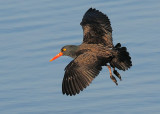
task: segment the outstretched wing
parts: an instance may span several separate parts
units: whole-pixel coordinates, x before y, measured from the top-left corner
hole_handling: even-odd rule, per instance
[[[112,38],[112,29],[109,18],[106,15],[99,11],[95,9],[91,8],[84,14],[81,24],[80,22],[81,26],[82,24],[83,32],[83,43],[92,44],[101,44],[105,46],[109,46],[107,47],[111,48],[113,47]]]
[[[102,68],[101,66],[101,62],[97,59],[96,55],[95,55],[91,53],[85,53],[78,56],[78,57],[73,60],[66,66],[65,71],[65,72],[62,84],[62,90],[63,94],[70,95],[70,96],[78,94],[91,83],[94,78],[98,75]]]

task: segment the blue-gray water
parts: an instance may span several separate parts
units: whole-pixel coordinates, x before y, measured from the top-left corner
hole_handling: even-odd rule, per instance
[[[105,0],[60,0],[0,0],[0,114],[24,114],[33,113],[56,114],[60,113],[75,114],[79,113],[86,114],[86,113],[99,114],[107,113],[116,114],[136,114],[158,114],[160,111],[160,65],[160,44],[160,0],[120,0],[122,1]],[[50,59],[59,52],[61,47],[67,44],[80,44],[82,41],[82,29],[79,24],[85,11],[90,7],[94,7],[107,14],[110,18],[113,30],[113,36],[114,44],[120,42],[123,46],[127,46],[128,50],[132,57],[133,63],[133,67],[126,72],[120,71],[123,81],[119,81],[119,86],[116,86],[109,77],[108,69],[105,66],[98,77],[94,80],[90,86],[78,95],[70,97],[71,96],[62,95],[61,90],[61,85],[64,73],[64,68],[72,59],[68,57],[62,57],[53,62],[49,62]]]

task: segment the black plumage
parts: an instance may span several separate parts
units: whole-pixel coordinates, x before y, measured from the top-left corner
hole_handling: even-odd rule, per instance
[[[132,62],[126,47],[121,47],[121,44],[119,43],[115,46],[113,45],[112,38],[112,28],[110,22],[110,21],[106,15],[96,9],[90,8],[84,15],[81,23],[83,30],[83,43],[80,45],[67,45],[63,47],[62,48],[60,53],[50,60],[50,61],[54,60],[60,56],[63,55],[72,57],[73,59],[66,67],[64,76],[62,84],[62,90],[63,94],[70,95],[70,96],[78,94],[91,83],[94,78],[99,74],[102,69],[102,66],[107,66],[109,70],[110,74],[110,78],[118,85],[116,78],[112,75],[111,67],[113,68],[113,72],[121,81],[121,76],[115,68],[125,71],[126,70],[132,66]]]
[[[95,9],[91,8],[84,14],[84,15],[81,23],[80,23],[83,29],[83,43],[92,44],[101,44],[105,46],[113,48],[111,47],[113,47],[112,38],[112,29],[109,18],[106,15],[99,11]]]

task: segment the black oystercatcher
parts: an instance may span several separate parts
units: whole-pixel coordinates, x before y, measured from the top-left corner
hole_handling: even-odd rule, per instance
[[[62,90],[63,94],[70,95],[70,96],[78,94],[91,83],[93,79],[97,76],[102,69],[102,66],[107,66],[109,70],[110,74],[110,77],[117,86],[118,84],[116,79],[112,74],[111,68],[113,68],[113,72],[121,81],[121,77],[120,75],[115,68],[125,71],[126,70],[132,66],[132,62],[128,52],[127,51],[126,47],[121,47],[120,43],[114,46],[112,42],[112,28],[110,22],[110,21],[106,15],[96,9],[90,8],[84,15],[81,23],[80,23],[83,29],[83,43],[80,45],[67,45],[63,47],[62,48],[59,54],[52,58],[50,61],[52,61],[63,55],[72,57],[73,59],[66,67],[64,76],[62,84]]]

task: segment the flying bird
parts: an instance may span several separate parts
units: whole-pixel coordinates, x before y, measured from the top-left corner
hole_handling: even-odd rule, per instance
[[[81,45],[67,45],[61,48],[61,52],[54,57],[49,61],[52,61],[56,59],[61,56],[68,56],[74,59],[65,67],[65,72],[64,77],[62,83],[62,93],[70,96],[78,94],[91,83],[94,78],[99,74],[102,69],[102,66],[106,66],[109,70],[111,80],[117,85],[118,85],[117,81],[115,77],[116,75],[121,81],[121,77],[120,75],[116,69],[122,70],[124,71],[129,69],[132,65],[131,56],[130,58],[129,52],[128,52],[126,47],[122,47],[120,43],[116,43],[115,47],[112,41],[112,29],[110,21],[107,15],[104,14],[98,10],[94,8],[89,8],[86,12],[83,17],[82,22],[79,24],[82,26],[83,30],[83,41]],[[115,76],[112,75],[114,74]]]

